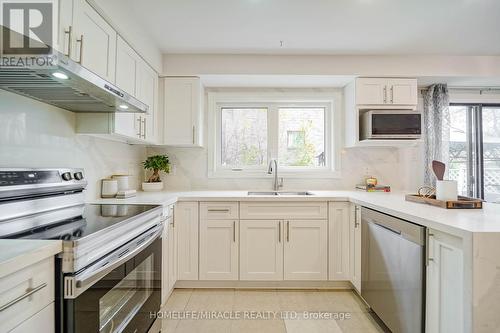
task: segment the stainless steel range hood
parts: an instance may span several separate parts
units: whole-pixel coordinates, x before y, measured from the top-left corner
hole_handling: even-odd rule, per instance
[[[0,88],[18,94],[31,98],[74,112],[103,112],[112,113],[116,112],[137,113],[144,113],[148,112],[148,106],[102,78],[60,53],[54,53],[52,67],[8,67],[0,66]]]

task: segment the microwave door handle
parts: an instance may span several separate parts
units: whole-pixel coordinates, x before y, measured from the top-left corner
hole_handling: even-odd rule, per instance
[[[163,225],[161,224],[155,228],[154,233],[150,234],[146,241],[141,244],[132,250],[127,249],[121,252],[125,254],[123,255],[113,262],[100,268],[93,270],[86,270],[79,274],[74,277],[75,281],[75,285],[77,290],[77,296],[115,269],[132,258],[143,250],[156,240],[162,233],[163,229]]]

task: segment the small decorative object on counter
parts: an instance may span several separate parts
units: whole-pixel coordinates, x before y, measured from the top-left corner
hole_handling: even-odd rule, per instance
[[[160,170],[166,173],[170,173],[170,166],[169,159],[167,155],[155,155],[147,158],[143,163],[144,168],[147,170],[153,171],[152,175],[148,178],[147,182],[142,182],[142,187],[143,191],[161,191],[163,188],[163,183],[160,177]]]
[[[130,189],[129,182],[129,175],[122,175],[116,174],[118,175],[112,175],[112,177],[110,177],[118,182],[118,191],[123,191],[128,190]]]
[[[125,199],[129,198],[134,197],[136,196],[137,192],[136,190],[119,190],[116,195],[116,198],[119,199]]]
[[[371,176],[367,178],[366,181],[365,180],[367,186],[375,186],[379,183],[378,182],[377,178],[376,178],[372,176]]]
[[[101,197],[104,198],[114,198],[116,195],[118,191],[118,184],[117,180],[111,179],[102,179],[101,186]]]
[[[391,187],[388,185],[372,185],[366,184],[368,185],[360,184],[358,185],[356,185],[356,189],[363,190],[367,192],[391,192]]]
[[[449,209],[482,209],[483,200],[479,199],[460,196],[457,196],[457,200],[440,200],[436,198],[435,192],[436,192],[434,188],[429,186],[423,186],[418,189],[417,194],[409,194],[405,196],[405,200],[413,202],[426,204],[438,207]]]

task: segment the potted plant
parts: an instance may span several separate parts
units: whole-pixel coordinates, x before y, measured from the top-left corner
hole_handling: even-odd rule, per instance
[[[155,155],[147,158],[143,163],[144,168],[153,172],[149,177],[147,181],[142,183],[142,187],[143,191],[161,191],[163,188],[163,183],[160,177],[160,170],[168,174],[170,170],[170,166],[169,159],[167,155]]]

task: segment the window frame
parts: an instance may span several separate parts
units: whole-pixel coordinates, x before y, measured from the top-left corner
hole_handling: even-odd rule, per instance
[[[268,133],[267,156],[267,163],[278,155],[279,139],[279,108],[306,107],[318,107],[325,108],[325,144],[325,152],[327,156],[325,166],[319,167],[301,167],[279,166],[279,176],[289,178],[340,178],[341,122],[341,115],[342,95],[339,89],[324,91],[273,91],[257,92],[253,91],[237,92],[208,92],[208,178],[266,178],[273,177],[267,174],[267,165],[241,168],[234,168],[222,166],[221,159],[221,109],[231,107],[237,108],[252,107],[268,108],[268,120],[267,129]]]

